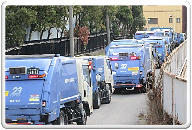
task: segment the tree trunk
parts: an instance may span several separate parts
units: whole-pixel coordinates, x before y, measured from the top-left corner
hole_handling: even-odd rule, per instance
[[[92,28],[92,23],[90,23],[90,31],[89,29],[90,33],[91,34],[92,34],[92,30],[91,32]]]
[[[51,34],[51,27],[48,31],[48,34],[47,39],[49,39]]]
[[[31,24],[31,26],[29,36],[28,40],[30,41],[31,40],[32,32],[33,30],[34,32],[35,24]]]
[[[60,35],[60,39],[63,35],[64,29],[63,28]]]
[[[57,30],[57,38],[58,40],[58,36],[59,30]]]
[[[45,30],[42,30],[40,36],[40,40],[42,40],[43,35],[44,31]]]
[[[30,31],[28,41],[32,40],[31,39],[32,33],[32,29],[30,29]]]

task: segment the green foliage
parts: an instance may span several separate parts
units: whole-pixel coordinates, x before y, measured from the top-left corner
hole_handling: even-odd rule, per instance
[[[6,9],[5,19],[6,25],[6,46],[9,47],[13,47],[23,43],[24,41],[25,36],[26,32],[25,28],[30,26],[36,20],[35,18],[36,12],[23,6],[7,6]]]
[[[7,6],[5,10],[6,14],[5,13],[6,33],[6,47],[12,47],[17,46],[24,43],[27,28],[30,28],[29,40],[31,39],[31,35],[33,31],[39,31],[41,35],[40,34],[40,39],[42,39],[43,33],[48,29],[48,33],[47,40],[51,34],[50,31],[51,28],[56,28],[58,32],[58,38],[62,36],[66,31],[66,26],[68,22],[69,18],[69,14],[68,10],[69,6]],[[142,30],[146,22],[142,12],[142,6],[83,6],[77,5],[79,6],[73,6],[73,12],[76,19],[75,23],[78,28],[76,28],[76,32],[79,32],[79,28],[80,29],[84,28],[84,31],[80,31],[81,33],[86,32],[86,34],[93,34],[97,33],[106,32],[106,13],[108,13],[110,25],[110,29],[116,37],[121,34],[122,36],[128,35],[132,36],[137,30]],[[80,36],[78,33],[76,36]],[[85,28],[86,25],[86,30]]]
[[[122,31],[121,30],[121,35],[128,35],[129,31],[129,26],[132,25],[133,21],[133,18],[131,10],[129,6],[118,6],[118,10],[116,16],[118,20],[119,27],[120,27]]]
[[[142,6],[132,6],[133,19],[133,23],[131,27],[131,33],[132,35],[135,34],[136,31],[139,30],[143,30],[143,27],[146,23],[146,21],[143,15],[143,13]]]

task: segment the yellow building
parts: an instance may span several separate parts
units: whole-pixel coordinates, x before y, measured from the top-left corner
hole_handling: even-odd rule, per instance
[[[186,6],[180,5],[144,5],[143,8],[143,13],[146,20],[147,22],[145,27],[144,25],[145,30],[149,30],[153,27],[169,27],[173,28],[174,31],[178,33],[185,33],[187,29],[187,10]]]

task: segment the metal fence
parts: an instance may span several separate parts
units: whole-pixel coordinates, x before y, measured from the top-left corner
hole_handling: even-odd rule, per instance
[[[64,37],[66,38],[53,39],[47,40],[39,40],[26,42],[25,44],[18,46],[20,47],[12,48],[8,49],[5,51],[6,55],[23,55],[42,54],[59,54],[63,56],[70,56],[70,41],[68,37]],[[84,45],[85,44],[80,44],[80,42],[79,38],[75,37],[74,38],[74,54],[77,55],[81,54],[88,53],[101,49],[103,49],[107,44],[107,34],[105,33],[101,34],[100,34],[89,36],[89,39],[88,44]]]
[[[173,51],[167,59],[167,60],[164,65],[166,67],[164,67],[166,71],[167,71],[174,75],[178,75],[180,71],[181,70],[183,65],[186,60],[187,56],[187,41],[185,41],[178,47],[174,49],[176,50],[173,50]]]
[[[173,119],[173,124],[178,123],[183,125],[187,123],[187,115],[190,113],[187,113],[187,106],[190,104],[187,104],[187,97],[189,89],[187,89],[187,78],[186,80],[187,74],[186,76],[187,68],[187,40],[186,40],[169,55],[166,61],[162,66],[159,73],[158,77],[155,83],[155,88],[160,92],[159,97],[160,95],[160,101],[163,107],[164,111],[168,113]]]

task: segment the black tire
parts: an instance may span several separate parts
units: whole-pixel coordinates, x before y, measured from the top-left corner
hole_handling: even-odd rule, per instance
[[[152,88],[152,84],[153,83],[149,84],[151,90]]]
[[[63,110],[61,110],[59,116],[59,117],[57,121],[57,125],[67,125],[68,123],[68,119],[67,114],[65,114]]]
[[[94,101],[93,108],[95,109],[99,109],[101,105],[101,100],[100,93],[98,91],[96,94],[96,99]]]
[[[122,89],[120,88],[116,88],[114,92],[114,94],[118,94],[122,93]]]
[[[142,90],[142,92],[145,93],[149,91],[148,84],[148,82],[147,82],[143,85]]]
[[[108,90],[107,98],[104,99],[103,103],[108,104],[111,102],[111,90]]]
[[[134,88],[134,92],[137,93],[141,93],[141,88],[135,87]]]
[[[76,123],[78,124],[76,125],[86,125],[87,119],[87,115],[84,109],[82,115],[82,116],[80,121]]]

